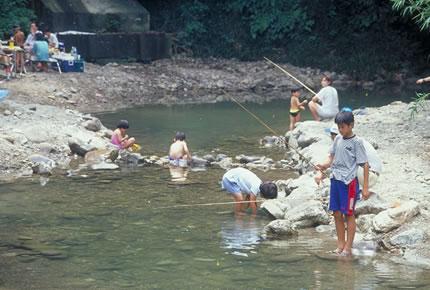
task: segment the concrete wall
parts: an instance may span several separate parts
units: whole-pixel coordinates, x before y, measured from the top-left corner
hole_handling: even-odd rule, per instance
[[[58,35],[59,41],[64,42],[67,53],[73,46],[77,47],[78,51],[82,58],[88,61],[133,60],[146,62],[158,59],[171,57],[171,52],[172,40],[167,34],[159,32],[147,32],[143,33],[115,33],[88,35]]]

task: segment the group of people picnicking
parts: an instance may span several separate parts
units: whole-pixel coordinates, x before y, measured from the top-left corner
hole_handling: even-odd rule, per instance
[[[334,124],[329,130],[333,142],[328,152],[328,157],[325,162],[315,165],[315,182],[319,185],[327,174],[327,170],[330,170],[330,189],[329,210],[333,212],[337,236],[337,246],[333,253],[340,256],[351,256],[356,227],[355,216],[355,206],[360,197],[365,200],[369,198],[370,194],[369,188],[374,186],[382,170],[382,162],[373,146],[367,141],[355,135],[353,131],[354,125],[354,115],[351,109],[347,108],[339,109],[338,95],[336,89],[331,86],[332,80],[325,75],[321,81],[322,89],[314,96],[310,102],[300,100],[300,88],[291,89],[290,125],[289,129],[293,130],[296,124],[300,119],[300,111],[304,110],[307,103],[315,121],[323,119],[334,119]],[[265,199],[272,199],[277,198],[278,192],[276,184],[270,181],[264,182],[255,174],[246,168],[238,167],[227,171],[222,178],[221,187],[231,195],[234,200],[234,210],[236,214],[241,214],[249,207],[254,215],[257,210],[257,197],[260,196]],[[179,168],[186,167],[191,159],[191,154],[188,148],[184,132],[177,132],[169,151],[170,166]],[[122,149],[130,148],[134,143],[136,139],[128,137],[125,131],[128,127],[128,121],[121,121],[112,138],[112,143]],[[430,81],[430,77],[417,80],[418,84]]]
[[[32,22],[30,25],[30,32],[26,37],[19,24],[13,27],[13,31],[8,40],[8,46],[6,47],[2,46],[0,41],[0,63],[4,68],[7,79],[10,79],[12,63],[14,60],[16,68],[15,69],[17,73],[25,73],[25,68],[26,60],[30,60],[34,64],[37,71],[47,71],[50,51],[55,50],[59,48],[59,42],[56,36],[47,26],[43,26],[43,33],[39,28],[36,22]]]

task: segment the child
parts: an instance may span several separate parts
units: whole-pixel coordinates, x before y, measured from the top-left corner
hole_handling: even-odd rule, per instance
[[[300,88],[296,88],[291,90],[291,96],[290,113],[289,111],[290,117],[290,124],[289,128],[291,132],[294,128],[296,123],[300,121],[300,112],[301,110],[305,110],[304,104],[308,103],[307,102],[306,100],[302,102],[301,103],[299,99],[300,93]]]
[[[111,138],[111,143],[118,147],[120,149],[127,149],[131,147],[135,142],[135,138],[131,137],[130,137],[126,134],[126,130],[129,128],[129,124],[127,120],[122,120],[118,123],[117,127],[114,131]]]
[[[191,154],[187,146],[185,139],[186,138],[185,133],[181,132],[177,132],[170,147],[169,154],[169,156],[170,164],[174,166],[187,167],[189,161],[193,160],[192,159]]]
[[[247,169],[239,167],[227,171],[223,176],[222,181],[222,189],[224,189],[232,195],[236,203],[234,208],[237,215],[250,206],[255,215],[257,210],[256,199],[260,193],[264,199],[273,199],[277,197],[277,186],[271,182],[262,182],[254,173]],[[250,203],[239,203],[243,201],[250,201]]]
[[[333,211],[335,221],[337,236],[337,247],[334,253],[344,256],[349,256],[351,255],[356,226],[354,213],[355,209],[355,204],[359,197],[357,174],[358,166],[363,166],[364,170],[364,181],[362,193],[363,199],[367,199],[369,195],[368,188],[369,167],[366,152],[362,140],[353,134],[354,118],[352,112],[340,112],[336,115],[335,120],[340,134],[336,137],[330,151],[329,159],[325,163],[316,165],[317,170],[324,170],[331,167],[331,176],[330,201],[329,210]],[[347,223],[347,237],[345,240],[345,232],[344,215]]]

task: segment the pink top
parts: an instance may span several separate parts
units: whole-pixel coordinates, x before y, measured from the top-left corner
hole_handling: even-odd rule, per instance
[[[123,145],[121,144],[121,140],[119,138],[117,134],[113,134],[111,138],[111,143],[116,146],[120,149],[123,149]]]

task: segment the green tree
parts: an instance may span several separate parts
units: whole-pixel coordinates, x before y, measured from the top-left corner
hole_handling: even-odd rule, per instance
[[[23,27],[27,27],[30,20],[34,17],[34,13],[31,9],[27,8],[28,0],[0,0],[0,31],[1,35],[8,34],[12,32],[12,28],[15,24],[19,24]]]
[[[430,0],[391,0],[394,9],[402,11],[403,15],[408,15],[412,17],[416,23],[420,26],[421,30],[427,30],[430,26]]]

